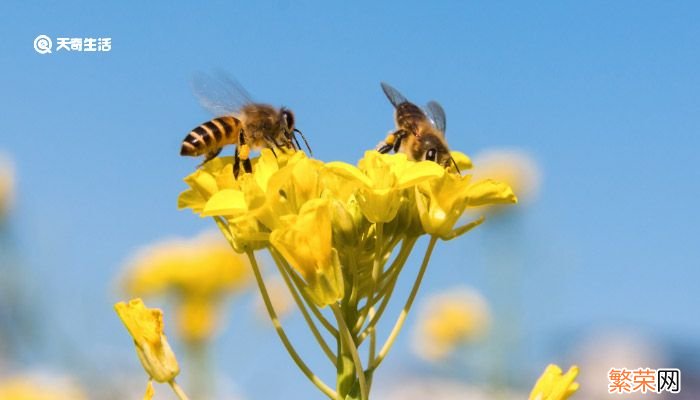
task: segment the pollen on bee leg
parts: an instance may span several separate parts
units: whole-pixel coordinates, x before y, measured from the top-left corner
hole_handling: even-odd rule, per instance
[[[385,139],[385,143],[389,145],[393,145],[395,141],[396,138],[394,134],[393,133],[388,135],[387,136]]]
[[[249,157],[250,153],[250,149],[249,145],[245,144],[244,144],[239,147],[239,158],[242,160],[247,160]]]

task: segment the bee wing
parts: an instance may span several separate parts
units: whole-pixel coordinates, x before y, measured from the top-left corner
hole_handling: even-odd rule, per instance
[[[408,101],[399,91],[388,84],[384,82],[381,82],[381,86],[383,91],[387,97],[394,107],[398,107],[399,105]]]
[[[434,101],[429,101],[426,106],[425,111],[427,115],[432,121],[435,127],[445,135],[446,129],[446,116],[443,108],[438,102]]]
[[[202,106],[204,108],[216,116],[235,114],[238,111],[245,105],[253,102],[251,95],[245,89],[241,84],[228,74],[218,71],[212,74],[202,72],[195,74],[192,80],[192,90]]]

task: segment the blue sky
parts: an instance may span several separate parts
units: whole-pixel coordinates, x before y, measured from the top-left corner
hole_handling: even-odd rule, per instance
[[[197,103],[188,83],[195,72],[223,69],[235,76],[259,100],[291,107],[319,159],[355,161],[392,127],[391,108],[378,87],[381,80],[390,82],[419,104],[436,98],[446,109],[451,147],[472,154],[488,148],[513,147],[529,151],[540,163],[544,177],[541,196],[513,222],[519,235],[499,235],[495,226],[438,247],[423,294],[439,291],[457,281],[478,287],[489,295],[489,250],[515,241],[523,280],[525,336],[548,356],[562,357],[566,350],[546,343],[583,327],[617,326],[644,331],[666,340],[690,341],[699,335],[697,282],[700,277],[696,202],[700,192],[697,162],[700,98],[699,4],[690,1],[536,2],[357,3],[351,6],[316,2],[217,2],[194,4],[127,2],[112,5],[66,1],[34,3],[8,1],[0,4],[1,149],[15,157],[19,180],[20,205],[12,224],[47,313],[50,329],[77,342],[88,341],[97,355],[125,349],[124,333],[110,306],[118,296],[111,285],[123,261],[135,247],[172,235],[193,235],[213,225],[175,207],[177,194],[185,188],[181,180],[198,162],[178,157],[179,143],[189,129],[210,117]],[[274,337],[261,328],[232,330],[221,339],[221,367],[235,377],[245,393],[273,396],[278,387],[255,391],[266,366],[239,343],[264,338],[268,356],[292,368]],[[39,33],[55,37],[112,37],[112,52],[35,54],[31,43]],[[304,397],[314,389],[296,375],[268,372]],[[384,368],[417,361],[407,354],[407,334]]]

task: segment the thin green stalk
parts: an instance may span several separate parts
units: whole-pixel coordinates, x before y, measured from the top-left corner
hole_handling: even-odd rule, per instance
[[[335,355],[326,342],[313,321],[303,301],[292,282],[279,258],[279,254],[271,248],[270,252],[281,275],[294,299],[294,300],[301,312],[314,337],[326,355],[333,365],[336,365],[337,359]],[[312,303],[309,307],[316,307]]]
[[[189,400],[189,398],[177,383],[174,378],[168,382],[174,393],[175,393],[179,400]]]
[[[376,327],[371,325],[368,329],[370,337],[370,342],[368,360],[368,366],[371,362],[375,357],[376,349]],[[376,314],[374,308],[370,308],[369,315],[372,320]]]
[[[338,339],[338,330],[326,319],[318,308],[314,307],[314,303],[305,292],[301,289],[300,293],[314,315],[324,327],[334,338]],[[283,264],[288,274],[292,279],[295,285],[301,288],[305,284],[295,271],[293,271],[290,265],[284,261]]]
[[[371,289],[367,301],[368,302],[367,306],[371,306],[373,304],[369,304],[372,299],[372,295],[375,291],[377,286],[383,263],[383,249],[382,245],[383,235],[383,223],[377,222],[375,225],[375,254],[371,276]],[[362,326],[367,317],[369,307],[365,307],[361,313],[355,325]]]
[[[233,239],[227,223],[226,222],[222,217],[218,216],[214,216],[213,218],[222,233],[230,244],[233,246]]]
[[[315,385],[327,396],[332,399],[341,400],[337,393],[312,372],[300,357],[289,340],[279,320],[273,307],[267,291],[258,265],[252,250],[247,250],[246,252],[250,261],[254,274],[257,283],[269,316],[278,335],[289,354],[298,367],[311,382]]]
[[[417,240],[417,237],[413,237],[405,240],[399,253],[389,269],[396,271],[390,282],[387,283],[387,292],[374,317],[371,317],[368,326],[359,338],[362,342],[366,337],[368,328],[373,327],[377,324],[387,306],[399,275],[399,274],[411,252]],[[361,329],[362,325],[359,326],[355,325],[356,332]],[[372,307],[375,303],[367,306]]]
[[[396,322],[385,343],[376,358],[370,363],[369,370],[374,371],[383,360],[393,345],[406,319],[422,281],[424,275],[431,255],[437,241],[437,237],[432,235],[415,282],[404,306]]]
[[[336,318],[341,336],[341,339],[345,341],[346,346],[350,352],[356,372],[359,383],[361,400],[368,400],[368,389],[365,375],[363,367],[358,353],[357,348],[351,333],[346,323],[340,307],[336,304],[331,304],[331,308]]]

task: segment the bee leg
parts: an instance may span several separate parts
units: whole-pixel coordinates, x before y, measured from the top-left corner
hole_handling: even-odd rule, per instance
[[[397,151],[398,147],[400,147],[401,140],[405,137],[405,131],[401,130],[396,131],[391,133],[386,137],[384,141],[381,142],[377,145],[376,150],[381,153],[387,153],[391,150]]]
[[[236,153],[237,159],[243,160],[242,161],[243,166],[246,173],[252,173],[252,166],[251,162],[249,158],[250,154],[250,148],[245,142],[245,138],[243,129],[241,129],[239,133],[239,145],[236,149]],[[239,152],[239,147],[240,149],[240,155]]]
[[[395,153],[398,152],[404,139],[405,139],[407,133],[403,130],[401,130],[396,132],[396,139],[394,144],[393,149]]]
[[[234,156],[233,169],[234,178],[238,179],[237,178],[239,174],[240,170],[240,160],[238,147],[236,147]]]

